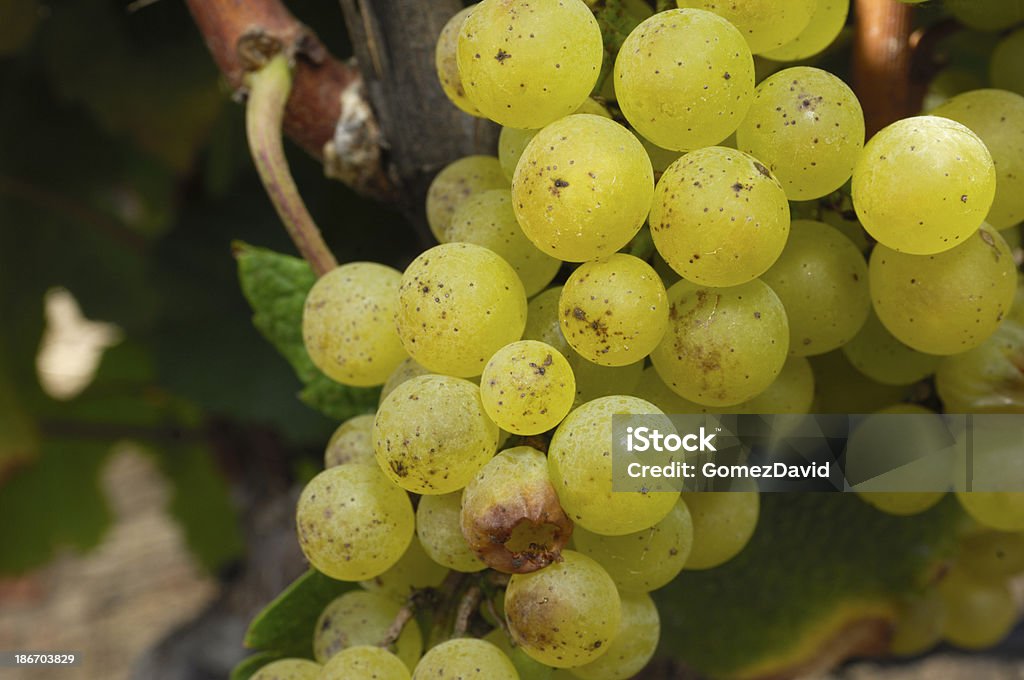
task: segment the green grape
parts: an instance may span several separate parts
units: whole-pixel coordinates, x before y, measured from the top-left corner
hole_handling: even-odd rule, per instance
[[[515,216],[510,191],[502,189],[478,193],[465,200],[453,216],[450,226],[444,235],[446,242],[466,242],[486,247],[507,261],[514,269],[522,282],[526,295],[531,296],[540,292],[552,281],[561,265],[560,261],[542,252],[526,237]]]
[[[747,545],[757,526],[759,511],[759,495],[757,491],[730,491],[726,492],[687,492],[682,494],[682,500],[689,509],[693,524],[693,540],[691,553],[683,569],[690,570],[700,570],[716,567],[732,559]]]
[[[813,371],[809,362],[805,357],[789,356],[786,361],[778,377],[762,392],[753,398],[736,405],[720,409],[722,412],[753,414],[805,414],[811,412],[815,387]]]
[[[1024,62],[1024,29],[1018,29],[1001,40],[996,46],[991,58],[989,75],[993,87],[1013,92],[1020,95],[1024,95],[1024,81],[1019,64]]]
[[[676,4],[682,8],[692,8],[714,11],[738,28],[747,42],[752,53],[759,54],[782,47],[795,39],[808,27],[817,4],[817,0],[790,0],[781,3],[776,0],[745,0],[741,2],[722,2],[718,0],[676,0]]]
[[[684,155],[664,172],[657,185],[650,215],[651,234],[658,251],[669,265],[685,279],[702,285],[721,287],[742,284],[758,277],[772,265],[785,246],[790,226],[789,206],[782,186],[758,160],[740,151],[723,147],[709,147]]]
[[[735,407],[720,409],[691,402],[677,394],[662,380],[654,365],[644,369],[639,384],[629,393],[653,404],[666,414],[690,414],[713,413],[728,411],[732,413]]]
[[[408,380],[415,377],[431,374],[431,372],[419,364],[411,358],[407,358],[399,364],[388,378],[382,388],[378,402],[378,406],[383,403],[386,397],[397,387]]]
[[[872,310],[858,334],[842,347],[842,351],[853,367],[865,376],[883,384],[894,385],[909,385],[917,382],[934,373],[940,362],[940,357],[919,352],[905,345],[891,334]]]
[[[563,335],[576,352],[589,361],[606,366],[622,366],[640,361],[650,353],[663,337],[668,324],[668,306],[665,288],[655,271],[644,261],[632,255],[617,253],[605,258],[585,263],[572,273],[562,289],[560,322]]]
[[[350,463],[368,463],[376,464],[372,438],[372,431],[374,419],[374,415],[362,415],[349,419],[337,428],[330,438],[326,448],[323,467],[327,468]]]
[[[581,666],[573,667],[570,672],[575,676],[584,680],[627,680],[642,670],[652,658],[657,647],[660,635],[660,621],[657,608],[650,596],[645,593],[635,593],[621,595],[621,617],[619,629],[606,652],[595,660]]]
[[[982,649],[994,646],[1008,634],[1016,621],[1017,613],[1013,595],[1006,583],[988,583],[977,580],[960,570],[952,569],[938,587],[946,612],[943,629],[943,637],[953,645],[967,649]]]
[[[557,559],[573,531],[573,525],[560,505],[548,473],[548,465],[544,455],[532,447],[522,446],[502,451],[484,466],[462,494],[461,529],[467,543],[488,566],[506,573],[526,573],[542,569]]]
[[[382,648],[375,646],[362,645],[348,648],[332,657],[323,667],[319,680],[353,680],[357,678],[371,680],[410,680],[410,674],[404,663],[395,655]]]
[[[999,232],[984,224],[979,231],[952,249],[935,255],[921,256],[900,253],[879,244],[872,253],[869,268],[869,280],[875,311],[883,324],[897,339],[914,349],[931,354],[948,355],[967,351],[979,345],[993,334],[1010,308],[1016,291],[1016,271],[1011,252]]]
[[[395,319],[401,341],[412,358],[433,372],[460,377],[478,376],[493,353],[505,345],[520,339],[525,326],[527,303],[522,283],[512,267],[502,258],[486,248],[468,243],[450,243],[436,246],[419,255],[406,269],[402,276]]]
[[[519,675],[509,658],[495,645],[484,640],[469,638],[461,638],[446,641],[430,649],[424,656],[413,673],[413,680],[519,680]]]
[[[600,28],[590,9],[580,0],[482,0],[463,25],[458,39],[458,67],[468,97],[487,117],[504,126],[533,129],[540,128],[575,111],[589,95],[599,75],[604,51]]]
[[[543,342],[553,347],[567,358],[574,353],[562,333],[559,318],[559,303],[562,287],[558,286],[549,289],[532,298],[528,304],[527,322],[523,335],[523,340],[533,340]]]
[[[777,48],[761,52],[761,55],[769,59],[779,61],[797,61],[819,54],[832,44],[844,27],[849,12],[850,0],[817,0],[816,6],[806,27],[792,40]]]
[[[264,666],[251,676],[251,680],[319,680],[321,671],[321,665],[307,659],[292,658],[278,660]]]
[[[406,355],[392,322],[398,303],[398,294],[401,275],[397,270],[376,263],[358,262],[340,266],[318,279],[306,297],[302,322],[303,341],[310,358],[317,367],[335,381],[351,386],[372,386],[382,384]]]
[[[985,220],[998,229],[1010,228],[1024,220],[1024,96],[1003,90],[981,89],[957,95],[933,111],[932,115],[949,118],[970,128],[984,143],[991,154],[995,168],[996,180],[995,198]]]
[[[576,397],[574,401],[574,407],[603,397],[632,394],[640,382],[643,372],[643,361],[617,367],[602,366],[589,361],[570,350],[570,354],[567,357],[576,379]]]
[[[735,131],[747,112],[754,91],[754,63],[744,37],[732,24],[715,14],[701,10],[681,9],[660,12],[642,22],[623,42],[614,65],[614,86],[618,104],[627,120],[641,135],[660,147],[677,151],[687,151],[719,143]]]
[[[299,543],[306,557],[317,570],[332,578],[345,581],[354,581],[371,578],[384,572],[398,561],[410,543],[414,532],[414,514],[408,495],[392,483],[375,467],[367,465],[344,465],[327,469],[317,475],[306,485],[299,499],[296,514]]]
[[[313,639],[314,656],[319,663],[326,663],[335,655],[345,649],[362,645],[377,645],[386,639],[390,628],[402,606],[385,595],[361,590],[352,590],[333,600],[321,613],[314,628]],[[423,642],[419,626],[414,619],[406,623],[394,645],[395,654],[411,671],[422,654]]]
[[[621,618],[621,599],[611,578],[597,562],[577,552],[567,550],[562,553],[563,560],[544,569],[527,574],[514,574],[510,579],[505,595],[504,606],[513,640],[530,656],[541,663],[558,668],[581,666],[596,659],[606,652],[618,632]]]
[[[427,555],[418,538],[414,536],[409,546],[398,562],[386,571],[370,580],[363,581],[359,584],[368,591],[380,593],[400,603],[405,603],[415,590],[440,586],[448,572],[444,567],[436,563]]]
[[[919,255],[935,254],[952,248],[965,240],[976,231],[991,207],[996,187],[996,174],[991,155],[982,140],[968,128],[951,120],[934,116],[920,116],[899,120],[875,134],[865,146],[853,172],[852,197],[857,214],[864,228],[881,244],[896,251]]]
[[[528,238],[545,253],[562,260],[580,262],[612,254],[627,244],[642,226],[650,208],[654,188],[653,173],[647,154],[638,140],[624,127],[604,117],[587,114],[577,114],[563,118],[541,130],[528,145],[517,166],[512,185],[513,206],[518,221]]]
[[[946,616],[945,605],[937,590],[930,590],[903,607],[895,624],[890,643],[890,652],[898,656],[916,656],[934,648],[941,640]]]
[[[672,432],[672,424],[653,404],[634,397],[619,395],[600,398],[586,403],[572,411],[559,426],[550,443],[548,454],[550,478],[563,508],[577,524],[593,532],[608,535],[620,535],[636,532],[653,526],[670,512],[678,499],[678,494],[671,492],[617,492],[612,490],[612,416],[617,414],[650,416],[655,427],[663,432]]]
[[[727,406],[749,400],[768,388],[782,370],[788,352],[789,330],[783,303],[767,284],[755,279],[742,285],[722,289],[706,288],[682,281],[669,288],[670,316],[669,329],[661,343],[651,354],[652,361],[660,376],[674,391],[690,401],[713,406]]]
[[[967,352],[947,357],[940,363],[936,372],[936,389],[948,412],[957,413],[1021,413],[1024,409],[1024,374],[1021,369],[1024,364],[1024,325],[1011,318],[1003,322],[991,337],[977,347]]]
[[[823,209],[821,213],[821,220],[841,233],[852,241],[859,251],[866,252],[870,250],[871,245],[865,231],[857,220],[853,211],[843,212],[835,210]]]
[[[957,559],[958,565],[973,576],[983,580],[1004,579],[1024,572],[1024,534],[1004,532],[986,531],[965,536],[960,542]]]
[[[975,70],[951,67],[941,70],[929,83],[922,107],[923,112],[929,113],[953,97],[964,92],[985,87],[986,83]]]
[[[795,67],[780,71],[758,84],[749,112],[737,130],[737,140],[739,148],[764,162],[781,184],[790,200],[800,201],[822,197],[840,188],[850,177],[863,147],[865,130],[863,113],[856,95],[842,80],[823,70],[810,67]]]
[[[37,26],[41,17],[41,8],[36,0],[3,0],[0,4],[0,57],[17,53],[26,47],[35,34]]]
[[[465,20],[474,9],[475,5],[463,9],[457,13],[445,24],[437,41],[435,52],[435,68],[444,92],[452,103],[464,112],[474,116],[482,116],[480,112],[467,96],[461,78],[457,61],[457,51],[459,34]]]
[[[1024,531],[1024,492],[976,491],[967,492],[957,490],[956,495],[961,505],[967,513],[971,517],[980,524],[988,528],[1004,531]]]
[[[430,186],[426,198],[426,215],[431,232],[438,241],[444,241],[443,237],[456,210],[467,197],[479,192],[494,189],[508,189],[509,181],[505,177],[498,159],[492,156],[474,155],[456,160],[447,166],[435,177]]]
[[[575,530],[573,540],[576,550],[598,562],[608,572],[621,593],[645,593],[662,587],[672,581],[682,570],[689,556],[693,543],[693,523],[687,506],[681,501],[677,501],[668,515],[649,528],[633,533],[617,536],[607,536],[593,533],[579,527]]]
[[[829,353],[809,358],[814,373],[815,385],[815,401],[811,412],[827,414],[847,414],[870,413],[904,400],[910,393],[910,388],[906,386],[883,385],[869,378],[855,369],[850,363],[842,351],[838,350]]]
[[[809,220],[794,220],[789,239],[783,252],[775,263],[761,278],[778,295],[785,309],[789,325],[789,353],[798,356],[822,354],[840,347],[854,337],[866,320],[871,308],[871,298],[868,286],[868,269],[862,254],[850,240],[826,224]]]
[[[1005,229],[1000,230],[1000,233],[1006,241],[1009,248],[1013,251],[1021,250],[1024,245],[1024,233],[1022,233],[1021,225],[1015,225],[1015,226]],[[1017,256],[1015,251],[1015,257]]]
[[[968,27],[980,31],[1000,31],[1010,27],[1024,20],[1024,4],[1018,0],[948,0],[945,4],[954,17]]]
[[[414,378],[402,384],[391,393],[378,410],[373,430],[374,446],[379,465],[394,483],[409,491],[422,494],[445,494],[463,488],[495,453],[498,441],[498,428],[487,416],[481,402],[479,388],[469,381],[438,375],[428,375]]]
[[[483,639],[498,647],[509,659],[515,666],[521,680],[551,680],[554,669],[531,658],[519,647],[513,645],[506,631],[501,628],[497,628],[486,635]]]
[[[481,397],[485,410],[492,420],[504,429],[514,434],[533,435],[542,433],[556,426],[568,413],[572,406],[576,391],[575,377],[566,358],[550,345],[532,340],[524,340],[507,345],[494,354],[485,368],[481,380]]]
[[[650,159],[656,179],[660,178],[667,168],[682,155],[681,152],[669,150],[658,146],[636,133],[634,133],[646,150]]]
[[[423,547],[432,560],[450,569],[457,571],[469,573],[480,571],[487,567],[470,548],[462,534],[460,519],[462,491],[448,494],[421,497],[416,513],[416,533]]]
[[[526,148],[539,131],[538,129],[526,129],[503,127],[499,135],[498,148],[498,157],[503,171],[508,180],[512,181],[518,163]],[[588,97],[574,113],[596,115],[611,119],[611,116],[606,107],[594,100]]]

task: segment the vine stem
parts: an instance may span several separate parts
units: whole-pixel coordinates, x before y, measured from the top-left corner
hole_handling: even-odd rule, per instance
[[[913,6],[892,0],[854,0],[857,20],[854,49],[854,79],[855,89],[863,107],[867,137],[895,121],[917,113],[920,103],[914,101],[914,91],[911,85],[911,53],[910,42]]]
[[[305,205],[292,176],[283,150],[282,127],[285,109],[292,86],[292,75],[286,56],[277,53],[264,66],[248,75],[249,95],[246,107],[246,129],[251,154],[262,182],[289,235],[300,253],[319,277],[338,267],[337,260],[324,242],[320,231]]]

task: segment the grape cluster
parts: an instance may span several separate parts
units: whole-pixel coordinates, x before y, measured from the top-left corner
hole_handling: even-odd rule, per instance
[[[362,584],[326,607],[313,636],[319,675],[305,662],[282,661],[273,678],[549,678],[553,668],[583,679],[625,679],[640,671],[658,646],[659,614],[649,594],[690,569],[714,569],[742,551],[757,527],[760,497],[752,487],[727,493],[619,492],[612,490],[612,417],[619,414],[852,412],[933,413],[908,401],[914,385],[932,376],[948,409],[1020,411],[1024,326],[1015,251],[1024,210],[1024,97],[1003,88],[965,92],[927,114],[898,121],[866,140],[858,98],[841,79],[819,68],[779,64],[812,56],[833,43],[850,9],[846,0],[723,3],[678,0],[678,8],[655,13],[645,3],[623,2],[632,29],[610,57],[595,15],[583,0],[485,0],[454,15],[437,41],[437,76],[454,106],[503,125],[497,155],[464,157],[441,170],[429,190],[425,215],[438,242],[401,271],[370,263],[347,263],[317,280],[306,301],[302,332],[311,359],[325,374],[346,385],[383,385],[378,411],[343,423],[327,445],[324,470],[308,483],[296,510],[300,545],[312,565],[330,577]],[[971,648],[997,640],[1013,620],[1003,578],[1024,568],[1024,495],[959,493],[964,509],[983,526],[964,538],[964,557],[940,586],[906,606],[893,648],[911,654],[942,637]],[[468,579],[476,585],[451,639],[428,648],[414,619],[392,631],[401,608]],[[861,499],[890,514],[923,513],[943,495],[862,492]],[[774,73],[755,83],[755,54],[775,61]],[[1009,36],[992,68],[1019,53],[1019,37]]]

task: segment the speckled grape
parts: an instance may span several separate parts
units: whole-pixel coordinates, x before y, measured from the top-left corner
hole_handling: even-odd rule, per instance
[[[445,241],[444,235],[456,210],[467,197],[479,192],[494,189],[508,189],[509,181],[504,175],[498,160],[495,156],[473,155],[456,160],[441,170],[431,183],[426,198],[426,216],[431,231],[438,241]]]
[[[368,463],[376,464],[372,440],[373,415],[361,415],[348,420],[338,427],[328,441],[324,457],[324,467],[328,468],[349,463]]]

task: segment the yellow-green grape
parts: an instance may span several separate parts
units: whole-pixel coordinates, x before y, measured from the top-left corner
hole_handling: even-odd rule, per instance
[[[852,241],[859,251],[864,252],[869,251],[871,246],[866,233],[857,219],[853,211],[841,211],[825,209],[821,211],[821,220],[841,233]]]
[[[789,345],[789,329],[783,304],[767,284],[756,280],[741,285],[723,289],[705,288],[682,280],[668,290],[670,306],[670,326],[661,343],[651,354],[651,359],[660,376],[676,393],[693,402],[715,406],[727,406],[749,400],[768,388],[780,373],[785,363]]]
[[[448,573],[448,570],[435,562],[427,555],[418,538],[414,536],[407,549],[398,562],[386,571],[370,580],[363,581],[359,584],[368,591],[380,593],[400,603],[405,603],[414,591],[430,587],[439,587]]]
[[[948,118],[966,126],[979,136],[991,154],[995,168],[996,180],[995,197],[985,219],[990,224],[998,229],[1006,229],[1024,221],[1024,96],[1003,90],[983,89],[959,94],[932,111],[932,115]]]
[[[513,206],[519,223],[529,239],[544,252],[560,260],[580,262],[612,254],[627,244],[642,226],[650,208],[654,187],[653,173],[648,156],[642,145],[626,128],[604,117],[587,114],[577,114],[563,118],[540,131],[528,145],[517,166],[512,185]]]
[[[437,41],[435,52],[435,67],[443,90],[451,102],[461,110],[471,115],[478,116],[482,115],[475,105],[468,99],[463,85],[458,67],[457,56],[458,38],[462,25],[476,5],[465,8],[458,12],[445,24]]]
[[[487,417],[482,404],[478,387],[467,380],[437,375],[428,375],[414,378],[402,384],[391,393],[378,410],[373,430],[374,446],[379,465],[393,482],[406,490],[422,494],[445,494],[463,488],[496,452],[499,434],[497,426]]]
[[[790,331],[789,353],[799,356],[822,354],[840,347],[854,337],[868,317],[871,307],[867,265],[862,254],[850,240],[827,224],[808,220],[794,220],[789,239],[783,252],[775,263],[761,278],[778,295],[785,309]]]
[[[853,366],[864,375],[880,383],[892,385],[909,385],[917,382],[934,373],[941,359],[937,356],[920,352],[905,345],[891,334],[872,310],[858,334],[842,347],[842,351]]]
[[[936,370],[936,389],[948,413],[1024,413],[1024,373],[1021,369],[1024,364],[1024,325],[1011,318],[1004,321],[990,338],[973,350],[944,358]]]
[[[934,116],[921,116],[899,120],[875,134],[865,146],[853,172],[852,195],[855,209],[864,228],[881,244],[896,251],[919,255],[935,254],[950,249],[963,242],[978,229],[992,205],[996,187],[996,175],[991,155],[979,137],[968,128],[954,121]]]
[[[719,410],[730,413],[765,414],[805,414],[811,412],[815,391],[814,375],[809,361],[805,357],[789,356],[786,361],[778,377],[761,393],[749,400]]]
[[[528,145],[540,130],[534,129],[526,129],[503,127],[499,135],[498,146],[498,156],[502,169],[509,181],[513,180],[515,170],[522,155]],[[587,98],[583,103],[574,113],[591,114],[611,119],[611,115],[606,107],[593,99]]]
[[[576,528],[573,537],[574,546],[579,552],[592,558],[604,567],[622,593],[645,593],[662,587],[671,581],[680,573],[687,561],[693,544],[693,525],[688,508],[682,501],[677,501],[668,515],[648,529],[619,536],[607,536],[590,532],[582,528]]]
[[[452,570],[469,573],[480,571],[488,567],[470,548],[462,534],[460,519],[462,492],[455,492],[450,494],[421,497],[416,513],[416,533],[427,554],[436,562]]]
[[[264,666],[251,676],[251,680],[319,680],[321,671],[321,665],[307,659],[289,658],[278,660]]]
[[[361,645],[378,645],[387,638],[390,628],[399,612],[401,605],[384,595],[357,589],[345,593],[328,604],[317,620],[313,634],[313,646],[314,656],[319,663],[325,663],[342,650]],[[423,641],[419,626],[415,620],[408,620],[394,645],[395,654],[411,671],[422,654]]]
[[[996,579],[1004,579],[1024,572],[1024,533],[985,531],[980,533],[970,534],[961,540],[958,551],[957,564],[972,575],[983,580]]]
[[[573,351],[562,333],[559,320],[559,303],[562,287],[558,286],[544,291],[531,299],[528,304],[527,322],[523,335],[523,340],[533,340],[543,342],[555,348],[565,357],[569,358]]]
[[[684,569],[689,570],[709,569],[721,565],[734,557],[746,546],[756,529],[759,513],[759,495],[757,491],[729,491],[725,492],[687,492],[682,494],[682,500],[689,508],[693,524],[693,545]]]
[[[13,54],[26,47],[34,35],[40,18],[40,7],[37,0],[4,0],[0,5],[0,56]]]
[[[922,105],[922,112],[929,113],[953,97],[964,92],[985,87],[986,83],[976,71],[953,67],[948,67],[939,72],[930,82]]]
[[[539,250],[526,236],[516,219],[513,209],[511,195],[507,189],[482,192],[469,197],[457,210],[445,235],[446,242],[464,242],[486,247],[507,261],[519,276],[527,296],[535,295],[544,289],[556,275],[562,262]]]
[[[423,657],[413,673],[413,680],[519,680],[519,675],[509,658],[495,645],[484,640],[469,638],[461,638],[446,641],[430,649]]]
[[[494,189],[507,189],[509,184],[496,157],[483,155],[473,155],[456,160],[439,172],[430,185],[426,198],[426,213],[428,224],[435,238],[441,242],[456,210],[467,197],[479,192]]]
[[[399,364],[388,378],[382,388],[378,402],[378,406],[383,403],[386,397],[396,388],[403,383],[410,379],[418,376],[432,374],[429,370],[419,364],[413,358],[407,358]]]
[[[946,3],[947,7],[953,16],[969,28],[982,31],[999,31],[1010,27],[1024,20],[1024,4],[1017,0],[960,0]]]
[[[931,649],[941,642],[946,615],[945,603],[936,588],[926,592],[903,607],[895,624],[890,642],[890,652],[898,656],[916,656]]]
[[[668,306],[665,288],[656,272],[644,261],[631,255],[617,253],[605,258],[585,263],[573,272],[563,287],[560,300],[560,322],[563,335],[576,352],[589,361],[606,366],[622,366],[640,361],[650,353],[663,337],[668,324]]]
[[[486,412],[497,425],[513,434],[528,435],[539,434],[553,428],[569,413],[575,397],[576,385],[572,369],[563,355],[546,343],[530,340],[524,340],[507,345],[494,354],[485,368],[481,378],[481,398]]]
[[[575,111],[589,95],[598,77],[604,52],[600,28],[592,12],[582,0],[482,0],[463,24],[458,38],[458,67],[468,97],[485,116],[504,126],[533,129],[540,128]]]
[[[749,112],[737,131],[738,148],[761,160],[780,182],[790,200],[801,201],[822,197],[840,188],[850,177],[864,144],[865,131],[863,113],[856,95],[842,80],[823,70],[810,67],[794,67],[777,72],[758,85]]]
[[[324,467],[328,468],[349,463],[376,463],[372,439],[372,431],[374,419],[374,415],[362,415],[349,419],[337,428],[330,438],[327,445],[324,458]]]
[[[943,637],[954,646],[969,649],[982,649],[994,646],[1008,634],[1016,621],[1017,613],[1014,598],[1007,584],[1002,582],[986,582],[973,578],[961,570],[953,568],[939,585],[939,590],[946,612],[943,629]]]
[[[1000,41],[996,46],[992,54],[989,73],[991,82],[994,87],[1024,95],[1024,78],[1019,65],[1024,62],[1024,29],[1018,29]]]
[[[614,65],[614,85],[617,102],[630,125],[651,142],[663,148],[678,151],[692,150],[719,143],[735,131],[747,112],[754,91],[754,65],[750,50],[740,31],[717,14],[701,10],[680,9],[660,12],[642,22],[623,42]]]
[[[944,492],[863,492],[859,494],[866,503],[887,514],[897,516],[906,516],[919,514],[935,506],[944,496]]]
[[[617,367],[603,366],[588,361],[571,350],[568,359],[576,380],[576,397],[574,401],[575,406],[607,396],[632,394],[640,382],[643,372],[643,361]]]
[[[370,386],[382,384],[406,355],[394,326],[393,318],[397,307],[401,274],[396,270],[376,263],[358,262],[340,266],[318,279],[306,297],[302,322],[303,342],[312,362],[330,378],[345,385]]]
[[[900,341],[914,349],[931,354],[946,355],[964,352],[978,346],[993,334],[1009,310],[1016,292],[1016,268],[1010,251],[1000,234],[986,224],[981,229],[953,249],[935,255],[921,256],[899,253],[880,244],[873,251],[869,266],[869,281],[875,311],[883,324]]]
[[[910,395],[910,387],[885,385],[872,380],[855,369],[850,363],[842,351],[837,350],[829,353],[809,358],[815,378],[815,401],[812,409],[813,413],[840,414],[871,413],[880,409],[901,401]]]
[[[650,402],[655,405],[663,412],[667,414],[698,414],[703,413],[734,412],[734,406],[718,409],[714,407],[702,405],[688,400],[677,394],[661,379],[654,365],[644,369],[639,383],[629,394]]]
[[[669,265],[685,279],[706,286],[725,287],[744,283],[760,276],[774,263],[785,246],[790,226],[789,206],[782,186],[757,159],[742,152],[724,147],[710,147],[687,154],[676,161],[662,174],[656,189],[650,215],[651,234],[658,251]]]
[[[544,569],[527,574],[514,574],[509,581],[504,600],[505,611],[513,639],[529,656],[542,663],[558,668],[577,667],[594,660],[606,652],[618,632],[621,618],[621,599],[612,579],[597,562],[577,552],[567,550],[562,553],[563,560]]]
[[[738,28],[747,42],[752,53],[758,54],[781,47],[797,38],[809,24],[817,4],[817,0],[790,0],[781,3],[774,0],[743,0],[743,2],[722,2],[718,0],[675,0],[679,7],[709,10],[721,16]]]
[[[305,556],[316,569],[329,577],[345,581],[368,579],[381,574],[396,563],[408,547],[414,532],[414,515],[411,502],[405,491],[390,482],[378,468],[368,465],[344,465],[327,469],[314,477],[305,487],[299,499],[296,514],[299,543]]]
[[[665,517],[673,509],[679,494],[671,492],[613,492],[612,451],[613,440],[612,415],[647,415],[658,423],[661,431],[671,432],[671,423],[653,404],[634,397],[620,395],[600,398],[586,403],[572,411],[559,426],[550,443],[548,454],[550,478],[563,508],[577,524],[593,532],[608,535],[622,535],[649,528]]]
[[[358,678],[377,680],[410,680],[409,671],[401,659],[381,647],[365,645],[348,648],[332,657],[323,667],[319,680],[351,680]]]
[[[525,327],[527,303],[523,286],[514,269],[502,258],[486,248],[468,243],[450,243],[436,246],[419,255],[406,269],[401,279],[395,321],[401,341],[411,357],[426,368],[438,373],[460,377],[479,376],[487,360],[501,347],[520,338]]]
[[[573,667],[570,672],[575,676],[583,680],[626,680],[632,678],[644,668],[653,656],[658,644],[660,633],[660,621],[657,608],[650,596],[645,593],[634,593],[621,595],[621,618],[618,632],[612,640],[608,649],[597,659],[581,666]]]
[[[813,56],[825,50],[837,38],[845,24],[849,10],[850,0],[817,0],[816,6],[806,27],[792,40],[777,48],[761,52],[761,56],[778,61],[797,61]]]
[[[988,528],[1004,531],[1024,531],[1024,492],[978,491],[959,491],[955,492],[961,505],[967,513],[980,524]]]
[[[487,634],[483,639],[493,644],[501,650],[515,666],[521,680],[552,680],[554,669],[531,658],[517,646],[513,646],[510,637],[504,629],[499,627]]]

